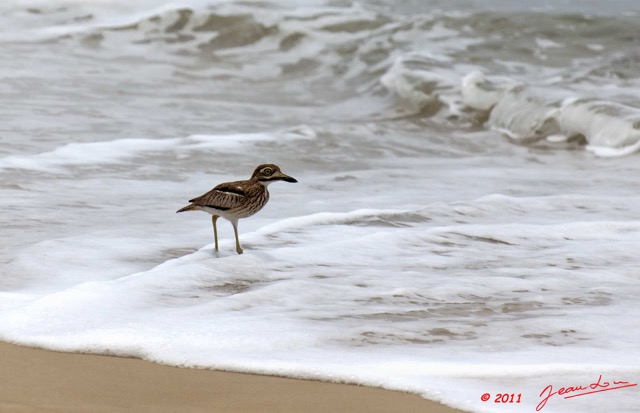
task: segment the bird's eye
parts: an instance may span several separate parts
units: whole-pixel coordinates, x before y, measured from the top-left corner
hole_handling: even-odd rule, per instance
[[[273,173],[273,172],[272,168],[265,168],[262,170],[262,174],[268,176],[272,175]]]

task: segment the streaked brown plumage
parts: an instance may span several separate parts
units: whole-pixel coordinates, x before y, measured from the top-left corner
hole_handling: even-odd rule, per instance
[[[265,206],[269,199],[268,185],[275,181],[297,182],[297,180],[282,173],[279,167],[273,164],[264,164],[257,167],[249,180],[223,183],[218,185],[208,192],[196,198],[189,200],[191,204],[180,209],[176,212],[200,210],[211,214],[214,233],[215,248],[218,252],[217,225],[217,218],[222,217],[230,221],[233,225],[236,243],[236,250],[238,254],[244,253],[239,242],[237,227],[239,219],[252,216]]]

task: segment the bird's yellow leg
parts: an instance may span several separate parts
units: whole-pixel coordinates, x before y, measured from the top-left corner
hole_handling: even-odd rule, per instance
[[[243,252],[243,250],[240,245],[239,240],[238,232],[237,227],[237,222],[232,222],[232,223],[234,230],[235,237],[236,243],[236,250],[238,254],[242,254]]]
[[[213,215],[212,216],[212,221],[214,234],[215,250],[217,253],[218,251],[218,244],[217,227],[216,223],[219,216]]]

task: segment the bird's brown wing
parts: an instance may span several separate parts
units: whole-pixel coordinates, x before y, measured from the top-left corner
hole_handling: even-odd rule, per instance
[[[210,207],[225,210],[234,209],[242,205],[246,195],[246,191],[243,185],[244,181],[233,182],[223,183],[218,185],[210,191],[200,196],[190,200],[189,202],[201,207]]]

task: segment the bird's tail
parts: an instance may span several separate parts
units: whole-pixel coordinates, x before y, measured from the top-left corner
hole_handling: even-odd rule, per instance
[[[194,204],[190,204],[190,205],[184,207],[175,212],[177,212],[178,213],[187,211],[198,210],[201,208]]]

